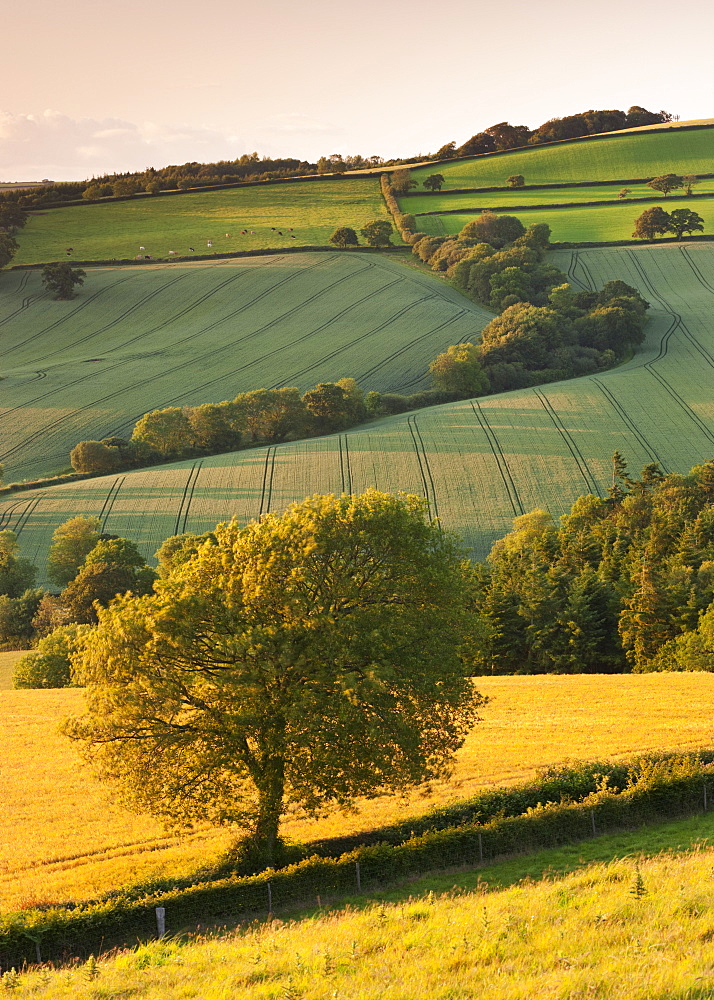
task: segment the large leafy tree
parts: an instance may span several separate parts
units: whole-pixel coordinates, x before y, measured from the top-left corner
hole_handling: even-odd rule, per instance
[[[645,239],[653,239],[670,231],[670,215],[660,206],[655,206],[642,212],[635,221],[635,229],[632,235],[634,238]]]
[[[368,245],[377,247],[391,245],[391,237],[393,230],[391,223],[385,219],[378,219],[370,222],[360,229],[360,233],[367,241]]]
[[[42,271],[42,282],[48,290],[53,293],[57,299],[66,300],[73,298],[75,285],[83,285],[86,274],[84,270],[72,267],[67,261],[47,264]]]
[[[361,496],[316,496],[241,529],[235,522],[221,525],[193,558],[179,564],[149,597],[123,596],[99,613],[99,624],[74,661],[78,679],[87,685],[87,714],[66,726],[103,775],[118,782],[128,804],[178,823],[205,820],[248,827],[257,858],[268,864],[276,858],[280,818],[290,802],[312,813],[328,805],[346,805],[355,797],[408,787],[443,772],[474,720],[481,699],[466,674],[465,653],[476,626],[475,613],[469,610],[462,553],[436,522],[429,522],[422,499],[369,491]]]
[[[682,176],[670,172],[669,174],[661,175],[654,178],[647,182],[647,186],[658,192],[663,193],[666,197],[671,191],[682,187],[684,182]]]
[[[699,214],[689,209],[684,208],[673,210],[670,214],[670,231],[680,240],[684,233],[692,233],[696,231],[704,232],[704,220]]]

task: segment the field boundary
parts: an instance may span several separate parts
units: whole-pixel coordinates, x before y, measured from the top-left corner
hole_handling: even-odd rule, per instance
[[[415,218],[440,216],[441,215],[462,215],[479,214],[484,211],[519,213],[525,211],[573,208],[585,208],[617,205],[617,206],[641,204],[664,201],[662,196],[647,196],[639,198],[613,199],[605,199],[594,201],[496,206],[486,206],[466,207],[458,209],[447,209],[414,213]],[[714,198],[714,192],[701,192],[696,194],[670,196],[666,198],[667,203],[676,200],[687,200],[707,198]]]

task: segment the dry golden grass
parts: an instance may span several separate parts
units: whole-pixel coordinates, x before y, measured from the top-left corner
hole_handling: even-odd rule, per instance
[[[37,901],[88,898],[114,887],[160,873],[179,874],[217,857],[230,841],[226,831],[200,831],[188,838],[170,837],[156,821],[128,813],[113,799],[111,789],[100,785],[79,762],[72,744],[57,733],[57,724],[65,715],[82,710],[81,690],[0,691],[0,784],[3,789],[3,808],[0,817],[0,909],[11,909]],[[531,777],[538,768],[570,758],[615,758],[653,749],[692,749],[711,745],[711,705],[714,698],[714,674],[654,674],[646,675],[514,677],[478,678],[477,687],[492,699],[459,755],[453,776],[403,798],[383,798],[366,802],[352,815],[337,813],[315,821],[291,814],[284,823],[284,834],[302,840],[364,830],[422,812],[429,807],[471,795],[484,787],[508,784]]]

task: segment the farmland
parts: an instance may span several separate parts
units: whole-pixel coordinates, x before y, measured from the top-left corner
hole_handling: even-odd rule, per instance
[[[178,255],[190,256],[192,246],[197,254],[221,253],[293,246],[325,246],[337,226],[348,225],[358,229],[370,220],[387,215],[376,178],[346,178],[338,180],[265,185],[208,192],[193,192],[45,210],[34,214],[17,239],[21,246],[14,263],[25,264],[66,259],[66,247],[72,247],[74,259],[83,261],[134,258],[139,252],[166,259],[171,249]]]
[[[179,875],[219,855],[228,845],[228,834],[201,829],[183,840],[165,832],[155,821],[127,813],[78,761],[74,748],[56,731],[59,719],[82,708],[82,691],[71,689],[43,691],[0,691],[0,760],[5,808],[0,819],[0,910],[35,901],[88,897],[157,872]],[[690,750],[710,745],[710,711],[714,682],[711,674],[513,677],[478,678],[478,688],[492,698],[458,758],[452,779],[435,782],[427,794],[417,792],[403,798],[384,798],[361,803],[356,814],[337,814],[311,821],[292,813],[285,822],[285,834],[299,841],[369,829],[425,811],[430,806],[468,797],[481,788],[512,783],[532,777],[536,769],[574,757],[585,759],[615,758],[650,749]],[[32,828],[32,837],[20,836]]]
[[[597,287],[617,277],[640,289],[652,306],[646,341],[632,361],[604,374],[435,407],[366,424],[338,435],[223,455],[18,495],[0,504],[1,527],[19,530],[23,553],[42,566],[53,528],[77,513],[100,515],[107,531],[134,538],[148,557],[166,536],[182,531],[205,531],[219,521],[235,515],[242,523],[314,492],[361,492],[369,487],[426,495],[433,515],[462,537],[474,556],[483,558],[494,540],[508,531],[513,517],[539,506],[559,516],[584,492],[604,495],[611,483],[611,455],[618,449],[636,471],[649,462],[659,462],[664,470],[682,472],[711,457],[714,440],[714,331],[710,322],[714,298],[714,248],[706,243],[677,246],[599,249],[554,254],[555,263],[583,287]],[[455,324],[439,332],[448,344],[464,338],[463,328]],[[375,384],[363,369],[343,364],[340,373],[350,370],[368,388]],[[220,399],[225,392],[208,395],[210,379],[201,380],[201,399]]]
[[[629,204],[625,201],[621,204],[585,207],[569,207],[534,209],[520,212],[515,204],[508,212],[519,218],[525,227],[532,224],[547,223],[551,229],[552,242],[605,242],[631,239],[635,220],[644,210],[650,207],[649,203]],[[447,235],[456,234],[469,222],[475,218],[474,212],[461,214],[449,214],[417,216],[416,228],[430,235]],[[714,198],[704,197],[695,199],[678,199],[670,201],[663,198],[656,202],[667,210],[685,208],[698,213],[704,221],[704,232],[711,234],[714,230]]]
[[[621,183],[605,185],[559,188],[542,187],[529,190],[508,189],[485,193],[473,192],[450,192],[446,190],[433,194],[418,192],[399,198],[402,211],[414,214],[440,212],[477,212],[494,207],[515,211],[519,208],[532,205],[555,205],[600,201],[618,201],[618,196],[623,187]],[[635,198],[656,198],[663,206],[680,207],[681,189],[675,191],[666,198],[643,183],[628,185],[629,193],[625,202]],[[704,179],[693,189],[698,196],[714,192],[714,179]],[[635,205],[631,208],[638,213],[648,206]]]
[[[575,142],[565,142],[550,146],[516,150],[504,154],[490,155],[417,167],[412,172],[413,178],[421,184],[426,177],[437,170],[445,177],[446,187],[456,188],[504,186],[509,175],[524,174],[527,184],[570,183],[578,181],[617,180],[653,177],[664,173],[697,174],[711,173],[714,150],[714,127],[695,131],[635,132],[597,137]]]
[[[220,401],[255,388],[295,385],[302,389],[346,376],[357,378],[366,389],[401,391],[428,387],[427,364],[451,343],[474,338],[491,316],[437,280],[385,257],[336,253],[279,255],[201,263],[146,266],[139,269],[93,268],[80,294],[71,302],[57,302],[43,290],[38,271],[17,271],[0,274],[0,334],[2,338],[2,457],[7,481],[46,474],[67,467],[69,450],[80,440],[127,433],[145,411],[166,406]]]

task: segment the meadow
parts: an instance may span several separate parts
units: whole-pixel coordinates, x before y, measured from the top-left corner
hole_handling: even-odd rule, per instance
[[[86,1000],[131,996],[157,1000],[170,996],[194,1000],[222,1000],[239,996],[248,1000],[325,1000],[329,998],[403,1000],[425,997],[441,1000],[498,998],[504,1000],[704,1000],[714,993],[714,969],[711,962],[714,851],[700,841],[687,851],[668,850],[648,858],[643,833],[594,841],[605,859],[586,863],[582,854],[576,870],[564,876],[557,875],[563,852],[544,852],[534,859],[490,867],[476,877],[454,872],[441,877],[442,891],[426,888],[434,879],[419,880],[408,888],[357,898],[341,909],[320,908],[285,921],[278,918],[221,933],[169,937],[114,956],[61,971],[35,970],[8,977],[15,996],[54,999],[76,997]],[[669,843],[686,840],[693,827],[709,836],[711,820],[662,828]]]
[[[191,246],[198,255],[294,246],[325,246],[337,226],[348,225],[357,229],[373,219],[388,216],[380,195],[378,179],[354,177],[331,181],[311,181],[139,198],[32,212],[27,226],[17,235],[20,249],[13,263],[26,264],[67,259],[66,249],[71,246],[73,259],[81,261],[123,259],[146,253],[155,258],[168,258],[170,249],[180,256],[191,256]]]
[[[622,203],[585,207],[554,207],[542,209],[531,209],[519,212],[517,204],[507,211],[520,219],[524,226],[545,223],[550,225],[552,242],[591,242],[596,243],[631,239],[636,219],[642,212],[652,206],[648,203],[629,204],[624,200]],[[469,222],[473,221],[477,214],[470,210],[461,214],[422,215],[417,217],[416,228],[430,235],[455,235]],[[655,203],[669,211],[676,209],[689,209],[699,214],[704,222],[704,233],[711,234],[714,230],[714,196],[694,199],[683,198],[674,200],[662,198]],[[568,200],[571,192],[579,189],[568,189]]]
[[[663,133],[642,131],[608,135],[575,142],[523,149],[493,156],[489,155],[417,167],[412,170],[412,176],[420,185],[429,174],[437,172],[444,176],[446,187],[457,188],[501,186],[512,174],[523,174],[527,184],[554,183],[571,183],[575,181],[618,180],[652,177],[666,173],[695,174],[711,173],[714,150],[714,127],[693,131],[681,131],[675,128]]]
[[[664,471],[684,472],[711,457],[714,443],[714,332],[710,320],[714,303],[714,246],[702,243],[631,249],[617,248],[555,253],[553,260],[578,285],[596,288],[617,277],[640,289],[652,306],[646,340],[631,361],[605,373],[529,389],[439,406],[376,421],[340,434],[190,461],[14,495],[0,503],[0,526],[19,531],[23,553],[42,567],[54,527],[78,513],[99,515],[108,531],[135,539],[145,557],[151,557],[165,537],[181,531],[201,532],[234,515],[242,523],[313,493],[360,492],[368,488],[416,493],[427,497],[431,513],[462,538],[474,557],[484,558],[494,540],[508,531],[515,516],[540,507],[559,517],[583,493],[605,495],[612,481],[612,453],[618,449],[636,472],[649,462],[659,462]],[[443,327],[438,335],[446,344],[473,338],[479,328],[468,312],[463,324]],[[363,366],[340,364],[340,375],[348,371],[367,389],[375,385],[367,358]],[[206,377],[186,402],[223,398]],[[447,290],[425,275],[428,289]],[[28,419],[22,407],[17,420]]]
[[[0,819],[0,909],[14,909],[40,902],[90,898],[108,890],[158,874],[180,876],[221,855],[231,842],[228,831],[198,830],[184,838],[165,831],[156,821],[127,812],[79,761],[73,745],[56,731],[60,719],[82,711],[83,692],[77,689],[0,691],[0,773],[4,806]],[[337,812],[315,820],[291,813],[284,823],[284,835],[299,842],[368,830],[424,812],[429,808],[469,797],[484,788],[511,784],[534,777],[537,770],[573,758],[596,760],[623,758],[649,750],[689,751],[711,745],[711,706],[714,678],[709,674],[506,677],[477,678],[477,688],[491,699],[458,756],[453,776],[401,797],[385,797],[361,802],[353,814]]]
[[[135,421],[146,411],[167,406],[221,401],[247,390],[296,385],[302,390],[346,376],[357,378],[366,389],[401,392],[430,387],[427,364],[452,343],[474,338],[492,316],[435,278],[383,256],[333,253],[299,254],[141,267],[92,269],[75,300],[60,303],[43,290],[38,271],[17,271],[0,274],[0,332],[3,348],[0,365],[2,454],[6,482],[44,475],[69,467],[69,450],[80,440],[130,434]]]
[[[474,213],[494,207],[515,212],[519,208],[532,205],[546,205],[561,206],[566,204],[599,201],[619,201],[618,196],[623,186],[619,183],[611,185],[558,188],[538,188],[531,190],[523,190],[507,188],[494,192],[483,193],[475,192],[449,192],[447,188],[434,194],[413,191],[409,196],[399,198],[400,206],[403,212],[412,214],[459,211]],[[677,208],[680,204],[681,189],[676,190],[666,198],[643,183],[628,185],[629,194],[623,203],[635,198],[655,198],[665,207]],[[697,195],[714,194],[714,179],[703,179],[692,189]],[[632,206],[638,213],[649,206]]]

